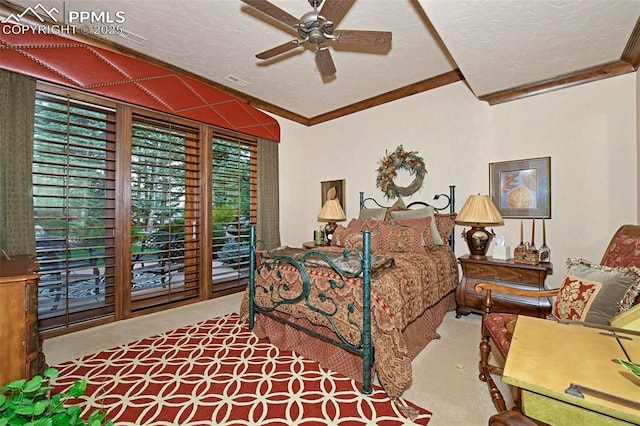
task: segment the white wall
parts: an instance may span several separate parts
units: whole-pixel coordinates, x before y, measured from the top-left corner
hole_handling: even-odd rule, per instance
[[[635,71],[636,79],[636,114],[637,120],[636,125],[637,145],[638,149],[637,156],[637,163],[640,163],[640,71]],[[637,176],[638,194],[638,215],[636,223],[640,223],[640,171]]]
[[[297,246],[312,239],[312,231],[322,225],[315,220],[320,208],[320,181],[346,179],[346,213],[349,218],[357,216],[359,191],[384,201],[375,184],[378,161],[402,143],[407,150],[418,151],[425,161],[428,172],[422,191],[409,199],[430,200],[436,192],[447,192],[450,184],[456,185],[457,196],[456,205],[459,210],[469,194],[489,192],[488,164],[492,162],[551,156],[552,218],[547,221],[547,243],[551,250],[555,271],[547,283],[556,288],[564,274],[566,257],[582,257],[598,262],[611,236],[621,224],[638,222],[638,172],[636,94],[638,79],[635,73],[494,106],[478,101],[463,83],[457,83],[386,104],[316,126],[307,127],[279,118],[282,133],[280,151],[281,235],[283,245]],[[504,235],[512,246],[518,242],[520,219],[506,219],[505,226],[494,228],[497,234]],[[456,226],[456,255],[463,255],[469,251],[459,235],[463,228]],[[411,180],[405,175],[398,183],[405,186]],[[538,221],[536,242],[541,242],[540,225]],[[526,221],[525,234],[531,223]]]

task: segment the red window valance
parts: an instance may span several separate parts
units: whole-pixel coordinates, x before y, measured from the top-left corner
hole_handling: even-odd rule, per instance
[[[280,130],[278,122],[272,117],[250,105],[197,80],[168,69],[119,53],[60,36],[48,34],[35,34],[31,32],[21,32],[15,35],[10,29],[14,25],[10,23],[1,23],[0,28],[0,68],[31,76],[40,80],[59,84],[133,104],[176,115],[278,142],[280,141]]]

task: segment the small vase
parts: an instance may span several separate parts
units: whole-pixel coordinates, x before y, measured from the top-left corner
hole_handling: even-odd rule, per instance
[[[543,243],[539,250],[539,258],[540,262],[550,262],[550,249],[547,245]]]

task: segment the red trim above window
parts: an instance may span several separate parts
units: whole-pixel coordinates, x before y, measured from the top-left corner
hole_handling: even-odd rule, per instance
[[[31,76],[38,79],[78,89],[133,104],[176,115],[278,142],[280,141],[280,127],[275,119],[250,105],[201,82],[167,69],[118,53],[55,35],[24,33],[17,35],[4,28],[11,23],[2,23],[0,34],[0,68]]]

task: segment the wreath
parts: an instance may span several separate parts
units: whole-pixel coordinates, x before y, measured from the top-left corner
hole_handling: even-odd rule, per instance
[[[417,151],[405,151],[402,145],[399,145],[392,154],[388,155],[379,161],[378,176],[377,174],[376,186],[381,189],[387,198],[395,198],[401,196],[410,196],[419,190],[422,186],[425,174],[427,173],[423,158],[419,156]],[[393,182],[397,175],[397,169],[408,170],[410,175],[415,175],[415,178],[411,184],[405,187],[398,186]]]

